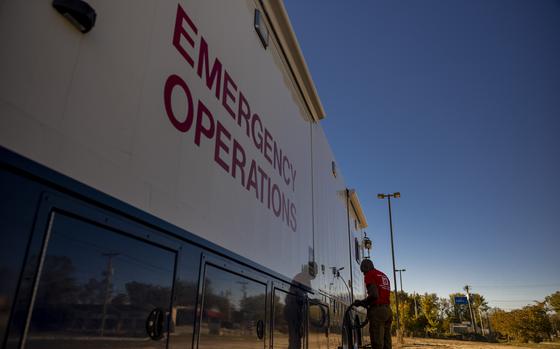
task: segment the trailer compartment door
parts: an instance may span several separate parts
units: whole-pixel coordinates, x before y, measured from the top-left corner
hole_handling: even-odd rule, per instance
[[[248,277],[221,268],[210,264],[206,264],[204,275],[202,304],[200,318],[198,338],[198,349],[230,348],[259,349],[264,348],[266,331],[266,299],[267,285]]]
[[[42,252],[29,256],[37,261],[38,273],[29,314],[27,318],[21,348],[66,348],[84,346],[88,348],[148,348],[159,349],[166,348],[168,323],[177,253],[172,250],[101,225],[52,210],[46,232]]]

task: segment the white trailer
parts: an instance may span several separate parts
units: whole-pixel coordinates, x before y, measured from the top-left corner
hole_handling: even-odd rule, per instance
[[[75,347],[79,343],[89,347],[204,348],[336,348],[354,343],[362,334],[343,325],[343,312],[353,299],[365,297],[359,266],[363,254],[362,237],[367,224],[356,193],[345,184],[320,124],[324,112],[282,1],[94,0],[0,0],[0,156],[2,168],[0,190],[0,338],[3,348]]]

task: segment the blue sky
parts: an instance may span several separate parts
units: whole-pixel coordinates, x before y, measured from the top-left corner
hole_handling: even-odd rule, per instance
[[[459,291],[468,283],[474,291],[484,295],[491,305],[507,309],[522,306],[560,289],[560,1],[547,0],[533,1],[465,0],[383,1],[285,0],[286,7],[328,116],[322,123],[348,185],[357,189],[369,224],[368,232],[374,241],[375,264],[389,275],[391,268],[387,204],[374,196],[379,192],[401,191],[402,198],[393,202],[393,210],[397,265],[408,270],[403,274],[404,290],[411,292],[435,292],[442,296]]]

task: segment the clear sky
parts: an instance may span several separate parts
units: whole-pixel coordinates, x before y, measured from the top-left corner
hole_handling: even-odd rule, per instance
[[[401,191],[403,197],[393,202],[393,211],[397,267],[408,269],[403,275],[404,291],[435,292],[441,296],[460,291],[466,283],[488,300],[490,305],[508,309],[522,306],[560,289],[560,2],[551,0],[463,0],[383,1],[285,0],[286,7],[327,114],[322,123],[347,184],[357,190],[369,224],[368,232],[374,241],[374,263],[390,275],[391,263],[387,202],[376,199],[377,192]]]

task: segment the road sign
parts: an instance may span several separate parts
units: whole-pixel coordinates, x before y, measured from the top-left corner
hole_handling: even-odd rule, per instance
[[[468,302],[467,297],[463,296],[455,296],[454,299],[455,304],[468,304]]]

